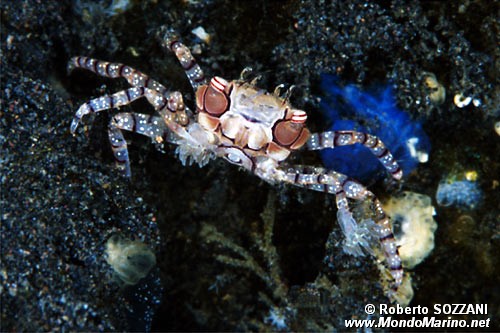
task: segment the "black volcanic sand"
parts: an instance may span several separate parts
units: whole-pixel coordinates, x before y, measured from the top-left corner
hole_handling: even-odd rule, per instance
[[[354,1],[132,1],[122,9],[87,1],[1,1],[1,108],[0,112],[1,174],[1,261],[0,265],[1,331],[207,331],[274,330],[280,327],[268,319],[271,304],[286,313],[286,328],[297,331],[344,330],[343,319],[365,319],[365,303],[388,303],[380,286],[378,270],[370,258],[356,258],[343,254],[334,201],[323,194],[279,185],[271,186],[223,161],[214,161],[204,168],[181,166],[170,147],[165,154],[157,151],[144,137],[129,134],[133,176],[130,182],[116,173],[106,134],[107,112],[88,118],[73,137],[68,127],[78,106],[92,98],[124,89],[124,81],[107,79],[82,71],[66,74],[66,64],[71,56],[82,55],[124,63],[151,75],[171,89],[182,91],[189,106],[193,107],[193,93],[176,58],[162,50],[155,35],[163,24],[176,29],[193,51],[207,75],[237,78],[244,67],[250,66],[263,77],[259,85],[272,91],[277,84],[297,85],[291,100],[295,106],[308,111],[310,127],[315,131],[327,128],[318,107],[320,73],[337,73],[343,81],[366,85],[393,82],[399,105],[421,121],[432,142],[431,157],[398,188],[381,183],[369,184],[372,191],[383,198],[405,189],[434,197],[439,182],[450,174],[463,175],[465,171],[476,171],[484,199],[473,212],[436,206],[438,227],[434,252],[412,272],[415,295],[411,305],[432,307],[433,303],[488,303],[488,315],[458,316],[454,319],[490,319],[490,329],[500,326],[499,258],[500,248],[499,139],[493,125],[500,120],[498,4],[494,1]],[[156,253],[157,265],[136,287],[119,284],[104,256],[105,242],[114,234],[144,242]],[[216,260],[218,255],[240,258],[228,248],[209,243],[201,231],[207,224],[215,227],[225,238],[247,250],[265,270],[279,264],[279,282],[290,293],[281,298],[250,270],[234,267]],[[262,217],[268,194],[276,194],[273,243],[280,261],[267,265],[268,252],[261,253],[252,235],[262,233]],[[447,90],[443,105],[433,105],[421,74],[431,72]],[[480,101],[480,105],[457,108],[452,100],[458,92]],[[321,164],[316,154],[298,153],[291,163]],[[201,25],[212,36],[209,46],[197,39],[190,31]],[[153,109],[143,100],[121,110],[150,113]]]

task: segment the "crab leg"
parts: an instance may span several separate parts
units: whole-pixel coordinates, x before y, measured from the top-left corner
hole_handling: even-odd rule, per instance
[[[142,87],[132,87],[125,90],[112,94],[93,99],[92,100],[81,105],[75,114],[70,127],[70,131],[74,134],[79,124],[82,117],[88,114],[93,113],[126,105],[144,96],[146,90]]]
[[[147,75],[128,66],[118,63],[113,63],[86,57],[79,56],[71,58],[68,64],[68,73],[77,68],[86,69],[104,77],[115,78],[125,78],[129,84],[135,87],[144,87],[158,92],[165,95],[168,94],[167,89],[160,83],[152,79]]]
[[[72,121],[70,129],[73,134],[76,130],[78,125],[82,117],[88,114],[126,105],[142,97],[146,97],[153,106],[160,114],[161,118],[147,115],[123,113],[117,115],[110,121],[108,133],[114,155],[120,170],[128,177],[131,175],[126,142],[121,131],[122,129],[139,133],[151,137],[155,142],[164,137],[168,127],[175,132],[182,132],[183,126],[189,122],[182,96],[179,92],[163,93],[143,87],[132,87],[114,94],[100,97],[83,104],[77,111]]]
[[[294,166],[293,168],[283,169],[283,181],[300,187],[333,194],[336,196],[336,201],[339,211],[350,214],[347,198],[358,200],[364,200],[368,199],[372,202],[375,215],[375,222],[378,226],[378,236],[389,270],[394,281],[392,287],[394,291],[401,285],[403,276],[403,270],[392,230],[392,225],[389,219],[383,210],[380,202],[371,191],[367,190],[364,186],[342,174],[322,168],[302,166]]]
[[[145,88],[139,88],[142,92],[142,96],[145,96],[162,117],[133,113],[121,113],[114,116],[110,122],[108,130],[108,134],[112,149],[118,169],[127,177],[131,177],[131,171],[127,145],[126,141],[121,130],[131,131],[148,136],[155,142],[160,143],[173,140],[168,135],[173,132],[181,136],[185,131],[184,127],[178,124],[182,118],[188,120],[185,111],[185,107],[180,93],[176,92],[171,92],[168,98],[156,91]]]
[[[150,137],[154,143],[161,143],[167,139],[169,131],[160,117],[150,115],[133,113],[119,113],[112,118],[109,125],[108,132],[109,139],[115,159],[117,167],[126,177],[131,177],[131,171],[129,158],[126,140],[123,135],[122,130],[130,131]]]
[[[161,143],[168,140],[168,135],[169,131],[161,117],[146,114],[132,113],[120,113],[115,115],[110,122],[110,126],[115,127],[121,130],[124,130],[150,137],[154,143]]]
[[[179,92],[166,92],[163,94],[145,87],[132,87],[125,90],[110,95],[106,95],[92,100],[81,105],[75,114],[70,129],[74,134],[82,117],[88,114],[93,113],[126,105],[142,97],[146,97],[156,110],[160,112],[164,118],[166,122],[177,122],[184,126],[189,122],[182,96]]]
[[[122,174],[129,178],[131,177],[131,173],[130,162],[128,153],[127,144],[122,132],[119,128],[115,126],[110,123],[108,130],[108,135],[112,150],[115,158],[116,166]]]
[[[397,162],[381,140],[377,137],[370,134],[355,131],[347,130],[345,131],[328,131],[320,133],[313,133],[307,143],[307,148],[310,150],[318,150],[356,144],[357,143],[361,144],[368,148],[379,160],[382,164],[396,180],[401,180],[403,173]]]
[[[162,29],[159,34],[163,34],[161,41],[162,46],[172,51],[176,56],[184,70],[192,86],[194,91],[196,91],[200,85],[208,84],[202,69],[197,63],[195,59],[192,55],[188,47],[185,46],[181,41],[178,35],[174,31],[166,29]]]

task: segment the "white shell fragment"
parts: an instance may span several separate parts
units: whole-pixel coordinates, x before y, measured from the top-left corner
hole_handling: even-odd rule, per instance
[[[126,239],[124,239],[117,235],[114,235],[107,241],[105,253],[107,263],[112,267],[118,278],[126,284],[131,285],[137,284],[139,281],[147,275],[156,263],[156,258],[154,252],[143,243],[139,241],[133,241]]]
[[[462,108],[468,105],[469,105],[472,100],[472,98],[470,97],[466,97],[461,93],[459,93],[455,95],[453,100],[455,105],[460,108]]]
[[[424,151],[418,151],[416,147],[419,141],[419,137],[413,137],[407,140],[407,146],[409,150],[411,157],[416,159],[421,163],[425,163],[428,161],[429,157],[428,153]]]
[[[211,35],[206,32],[203,27],[200,26],[190,31],[205,43],[208,44],[209,44],[211,39]]]
[[[424,83],[429,91],[428,95],[431,102],[437,105],[441,104],[445,101],[446,97],[446,90],[442,84],[438,81],[433,73],[428,72],[424,72],[423,75],[424,79]]]

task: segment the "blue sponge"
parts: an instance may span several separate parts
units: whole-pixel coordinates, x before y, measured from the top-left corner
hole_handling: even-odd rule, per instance
[[[430,148],[430,142],[420,123],[412,120],[407,113],[397,108],[393,94],[390,86],[374,89],[370,93],[362,91],[354,85],[341,86],[336,76],[323,74],[322,78],[321,87],[324,93],[321,103],[322,110],[331,124],[328,130],[354,130],[378,136],[384,143],[399,163],[404,175],[408,175],[419,163],[426,161]],[[354,145],[322,150],[321,155],[324,165],[328,168],[337,171],[364,182],[377,179],[386,175],[385,169],[375,156],[365,147],[359,144]]]

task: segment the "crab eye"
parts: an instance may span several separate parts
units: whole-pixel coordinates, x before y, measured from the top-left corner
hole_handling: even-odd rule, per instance
[[[292,144],[296,141],[300,134],[303,128],[303,124],[296,122],[292,120],[290,121],[283,121],[277,124],[274,129],[273,133],[274,137],[274,140],[278,143],[283,146],[288,146]]]
[[[204,97],[204,101],[203,105],[205,111],[214,116],[219,116],[224,113],[227,109],[229,102],[224,90],[227,85],[227,81],[219,77],[214,77],[211,81],[205,92]]]

